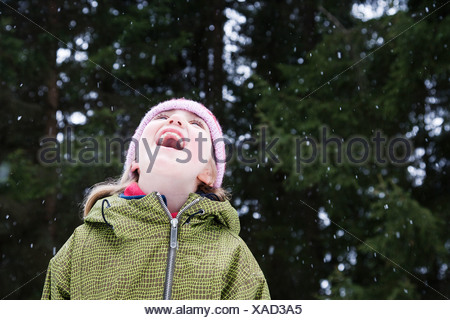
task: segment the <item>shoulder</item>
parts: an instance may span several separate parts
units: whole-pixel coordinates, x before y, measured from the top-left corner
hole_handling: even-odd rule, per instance
[[[244,273],[254,274],[255,273],[262,273],[259,267],[259,265],[251,251],[243,239],[235,233],[227,230],[229,232],[223,232],[220,238],[219,243],[219,251],[220,253],[219,258],[222,259],[222,263],[224,263],[230,266],[239,266]]]
[[[239,236],[229,233],[223,237],[227,240],[222,242],[219,251],[217,265],[221,267],[222,273],[222,299],[269,299],[270,295],[265,277],[257,261],[251,251],[243,240]]]
[[[75,228],[75,229],[68,239],[62,246],[53,259],[70,254],[74,250],[76,246],[83,242],[88,236],[91,231],[89,227],[85,224],[83,224]]]
[[[55,255],[55,256],[50,259],[49,267],[52,271],[53,274],[58,275],[64,274],[65,270],[70,270],[73,259],[74,254],[83,242],[87,235],[88,231],[84,225],[80,225],[82,226],[77,227],[65,243],[61,247]]]

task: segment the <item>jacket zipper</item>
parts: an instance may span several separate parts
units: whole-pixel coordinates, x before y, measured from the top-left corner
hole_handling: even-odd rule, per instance
[[[178,239],[177,241],[178,234],[178,230],[179,218],[183,212],[187,210],[191,207],[197,203],[202,200],[202,198],[198,198],[194,200],[187,205],[181,210],[180,210],[174,219],[164,202],[161,195],[157,192],[156,194],[162,207],[166,213],[168,215],[171,227],[170,232],[170,236],[168,253],[166,270],[166,274],[164,287],[163,300],[169,300],[171,299],[173,280],[175,266],[176,252],[178,248]]]

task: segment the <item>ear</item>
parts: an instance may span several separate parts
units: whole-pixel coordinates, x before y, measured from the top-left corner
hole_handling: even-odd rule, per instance
[[[213,171],[211,167],[212,163],[210,162],[196,178],[207,185],[212,186],[214,182],[213,179]]]
[[[133,159],[131,166],[131,170],[130,170],[132,173],[136,171],[137,169],[137,174],[140,175],[140,170],[139,163],[138,163],[134,160]]]

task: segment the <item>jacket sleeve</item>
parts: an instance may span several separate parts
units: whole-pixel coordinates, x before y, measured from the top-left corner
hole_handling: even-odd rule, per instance
[[[226,273],[223,278],[223,287],[221,297],[221,299],[242,300],[266,300],[270,299],[270,295],[268,285],[263,273],[254,257],[243,240],[239,238],[239,245],[235,248],[229,265]]]
[[[74,239],[73,234],[64,245],[50,261],[48,268],[41,299],[44,300],[55,300],[70,299],[70,285],[71,263],[71,258]]]

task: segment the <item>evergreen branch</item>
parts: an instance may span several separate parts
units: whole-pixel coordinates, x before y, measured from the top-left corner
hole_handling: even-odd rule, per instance
[[[75,53],[78,52],[78,51],[70,47],[70,46],[55,35],[50,32],[28,17],[6,3],[2,0],[0,0],[1,4],[2,3],[15,12],[36,26],[46,33],[66,46],[66,48],[67,48]],[[114,78],[126,86],[130,89],[143,97],[150,102],[152,101],[147,97],[138,90],[134,88],[130,85],[113,74],[102,66],[92,60],[88,57],[87,60],[102,70],[106,73]]]
[[[343,30],[346,34],[348,31],[348,29],[344,27],[342,23],[339,21],[337,17],[336,17],[327,10],[321,5],[320,4],[318,8],[320,12],[321,12],[332,22],[340,29]]]
[[[373,247],[357,237],[357,236],[353,234],[349,231],[344,228],[337,223],[330,219],[329,219],[333,224],[347,233],[351,236],[356,239],[367,247],[381,256],[414,278],[443,297],[448,300],[449,298],[420,279],[415,275],[407,270],[397,263],[388,257],[377,250]],[[315,209],[302,200],[300,198],[300,202],[314,211],[319,215],[319,211]]]
[[[298,101],[301,102],[315,93],[326,85],[340,77],[341,75],[360,63],[372,55],[377,51],[385,46],[406,32],[413,27],[427,18],[434,13],[442,8],[447,5],[450,1],[448,1],[428,14],[421,19],[405,29],[379,47],[375,49],[368,54],[363,58],[362,58],[329,80],[325,82],[320,86],[311,92],[301,99]]]

